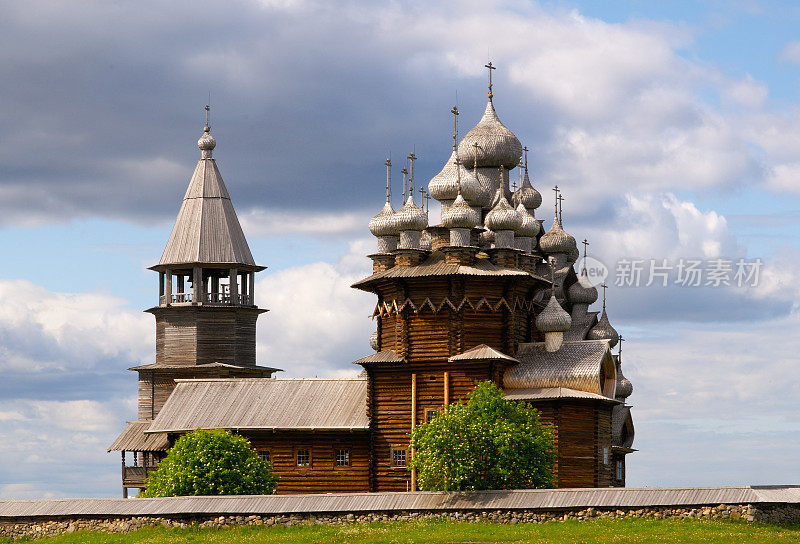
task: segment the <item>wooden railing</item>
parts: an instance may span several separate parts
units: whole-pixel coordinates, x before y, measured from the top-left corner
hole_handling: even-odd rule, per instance
[[[208,304],[231,305],[231,304],[248,306],[253,304],[253,298],[249,295],[236,294],[232,296],[227,293],[205,293],[201,299],[204,304]],[[159,304],[163,306],[169,304],[191,304],[194,300],[193,293],[179,293],[168,296],[164,295],[159,297]]]
[[[149,474],[156,470],[157,466],[124,466],[122,469],[122,475],[123,485],[128,485],[134,487],[144,483]]]

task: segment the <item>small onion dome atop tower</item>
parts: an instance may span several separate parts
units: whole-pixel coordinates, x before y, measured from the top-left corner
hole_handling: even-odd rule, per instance
[[[536,326],[538,330],[544,333],[549,333],[558,332],[562,333],[569,330],[571,326],[571,317],[562,307],[553,294],[547,305],[536,318]]]
[[[451,229],[461,228],[466,229],[471,229],[480,223],[480,212],[470,206],[461,193],[458,193],[452,205],[443,212],[441,218],[442,226]]]
[[[473,154],[473,144],[477,143],[480,151],[477,157],[477,167],[495,167],[503,166],[511,170],[518,165],[520,156],[522,152],[522,146],[519,140],[499,119],[490,98],[488,102],[483,116],[476,126],[467,133],[458,146],[459,155],[467,157]]]
[[[617,332],[610,323],[605,308],[603,308],[601,317],[597,324],[588,332],[587,337],[588,340],[608,340],[611,347],[614,347],[618,342],[619,336]]]
[[[447,162],[439,173],[430,180],[428,187],[428,192],[432,197],[441,202],[452,201],[456,199],[459,189],[459,175],[462,196],[464,200],[473,205],[480,205],[483,189],[480,183],[473,173],[466,169],[459,159],[455,149]]]
[[[205,125],[203,134],[198,141],[198,146],[202,153],[201,154],[202,158],[212,158],[212,152],[216,145],[216,142],[214,138],[210,133],[211,129],[208,123],[208,112],[210,108],[207,104],[206,109],[207,120]]]
[[[577,248],[575,238],[563,230],[557,217],[556,216],[550,229],[540,238],[539,243],[540,248],[544,253],[551,254],[556,254],[561,253],[569,255],[573,253]]]
[[[532,185],[529,178],[527,166],[527,158],[526,156],[524,171],[524,178],[520,187],[513,193],[512,200],[513,204],[517,206],[521,203],[529,210],[535,210],[542,204],[542,196]],[[524,148],[526,155],[527,156],[527,148]]]
[[[597,289],[592,285],[588,278],[587,272],[584,268],[582,271],[578,281],[571,285],[568,290],[568,294],[569,300],[573,303],[590,305],[597,301],[598,297]]]

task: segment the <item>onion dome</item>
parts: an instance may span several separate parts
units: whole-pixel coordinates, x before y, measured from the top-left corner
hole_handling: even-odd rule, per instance
[[[458,147],[459,156],[472,157],[474,153],[473,143],[477,143],[480,151],[477,157],[477,167],[496,167],[503,166],[511,170],[519,164],[519,159],[522,154],[522,145],[515,135],[500,121],[490,100],[487,105],[483,116],[476,126],[465,135]]]
[[[607,314],[604,308],[600,319],[596,325],[588,331],[587,338],[589,340],[609,340],[610,347],[614,347],[618,342],[619,336],[617,332],[610,323],[608,319]]]
[[[214,138],[210,134],[210,126],[206,125],[204,128],[204,133],[198,141],[198,146],[200,150],[204,152],[209,152],[209,157],[211,151],[215,148],[216,142]]]
[[[552,226],[539,240],[539,247],[544,253],[551,254],[570,254],[577,249],[575,238],[564,231],[558,219],[554,219]]]
[[[481,185],[473,173],[468,170],[461,164],[455,151],[453,151],[450,158],[440,172],[430,180],[428,187],[428,192],[434,198],[439,201],[455,200],[458,193],[459,177],[460,176],[461,193],[466,201],[473,204],[478,205],[484,191]]]
[[[529,210],[538,208],[542,202],[542,196],[532,185],[529,178],[527,168],[524,170],[524,178],[521,187],[514,192],[511,200],[516,207],[521,203]]]
[[[409,195],[408,199],[402,208],[395,213],[396,224],[398,231],[423,231],[428,225],[428,218],[426,213],[414,203],[413,196]]]
[[[583,270],[578,281],[571,285],[568,290],[568,297],[570,301],[574,303],[592,305],[598,298],[598,294],[597,289],[593,286],[589,280],[585,270]]]
[[[521,202],[516,208],[517,213],[519,214],[522,220],[522,224],[516,231],[516,235],[522,237],[536,237],[540,231],[540,224],[527,210],[527,209]]]
[[[377,331],[375,331],[370,335],[369,342],[370,346],[373,350],[378,351],[378,335]]]
[[[397,216],[395,211],[389,202],[386,202],[380,212],[369,221],[369,229],[372,234],[377,237],[388,236],[398,236],[399,232],[397,222]]]
[[[633,386],[629,379],[626,378],[622,373],[621,366],[617,366],[617,377],[616,390],[615,397],[624,399],[628,397],[632,394],[633,390]]]
[[[551,295],[549,302],[542,312],[536,317],[536,326],[538,330],[545,333],[552,332],[564,332],[570,329],[572,320],[570,316],[561,306],[554,295]]]
[[[580,257],[580,253],[577,247],[578,246],[574,246],[568,253],[567,256],[567,262],[571,263],[575,263]]]
[[[502,195],[502,188],[497,190],[501,195],[499,199],[493,208],[486,216],[484,220],[485,226],[494,232],[505,231],[515,231],[521,227],[523,219],[520,215],[508,202],[504,195]]]
[[[465,228],[470,229],[476,226],[480,223],[480,212],[471,207],[464,198],[460,192],[456,197],[452,205],[446,210],[442,212],[441,220],[442,226],[450,229],[459,228]]]

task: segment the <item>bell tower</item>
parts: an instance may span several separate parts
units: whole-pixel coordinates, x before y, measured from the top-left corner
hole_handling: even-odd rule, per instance
[[[158,305],[147,310],[156,318],[156,363],[133,368],[140,373],[139,419],[153,419],[171,392],[176,378],[269,377],[276,369],[256,365],[256,322],[260,314],[267,311],[256,307],[254,296],[256,273],[266,268],[255,263],[232,204],[231,199],[212,154],[216,145],[208,121],[209,106],[206,106],[206,125],[198,144],[201,154],[185,195],[172,231],[159,263],[149,268],[158,272]]]

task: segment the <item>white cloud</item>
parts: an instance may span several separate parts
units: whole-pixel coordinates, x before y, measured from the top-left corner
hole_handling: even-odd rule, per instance
[[[0,280],[0,296],[5,302],[0,307],[0,335],[4,340],[0,348],[0,368],[33,371],[44,369],[87,369],[109,364],[109,360],[125,361],[132,363],[151,358],[153,328],[151,318],[134,309],[127,308],[123,299],[98,292],[78,293],[58,293],[49,291],[24,280]]]
[[[779,59],[785,62],[796,64],[800,64],[800,41],[790,41],[785,44],[781,51],[779,55]]]
[[[349,251],[334,264],[321,262],[283,270],[267,276],[258,282],[256,289],[258,305],[271,311],[259,318],[258,333],[258,360],[264,364],[284,369],[289,376],[326,376],[358,373],[359,369],[348,364],[353,360],[370,352],[369,336],[376,326],[369,318],[375,303],[374,296],[351,288],[350,284],[370,274],[371,262],[364,256],[369,253],[366,240],[351,243]]]
[[[360,213],[354,212],[327,212],[319,210],[308,210],[288,211],[273,209],[254,208],[239,216],[244,231],[250,236],[284,236],[288,234],[296,234],[339,235],[345,233],[364,233],[366,222],[367,212]]]

